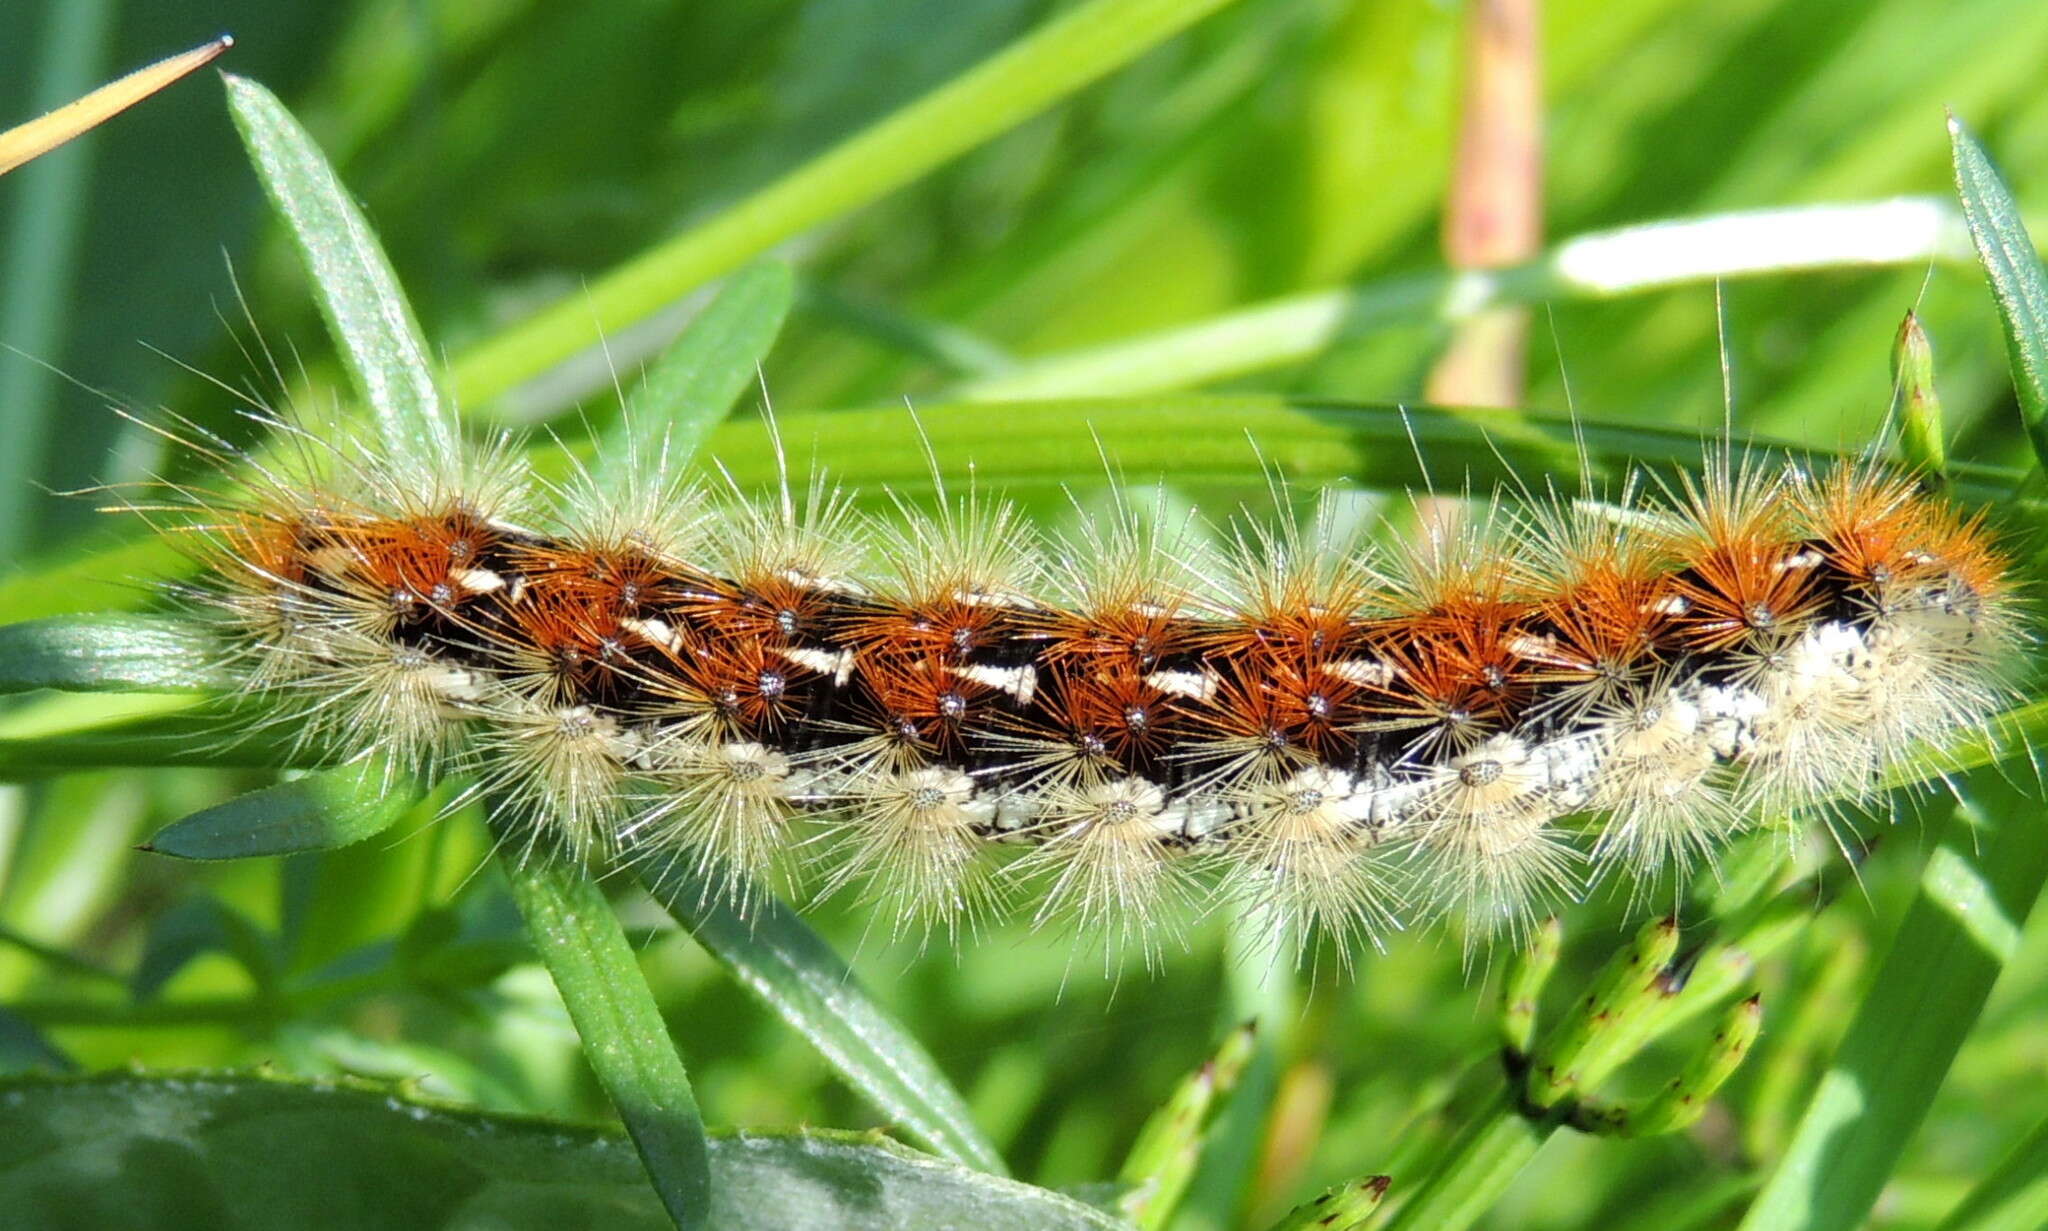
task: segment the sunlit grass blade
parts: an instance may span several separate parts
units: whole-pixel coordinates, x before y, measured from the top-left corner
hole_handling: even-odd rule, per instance
[[[86,769],[119,767],[312,768],[322,764],[318,750],[297,748],[287,733],[270,732],[258,734],[226,733],[220,719],[183,713],[155,716],[147,713],[78,731],[28,738],[0,738],[0,781],[28,781]],[[190,705],[187,698],[166,698],[144,693],[140,699],[151,701],[173,700]]]
[[[948,82],[805,163],[704,224],[658,246],[591,282],[588,288],[462,354],[455,362],[451,386],[464,404],[484,402],[597,341],[598,331],[616,333],[791,236],[871,202],[1016,125],[1164,41],[1231,0],[1087,0]]]
[[[1951,115],[1948,122],[1957,188],[1982,265],[1989,280],[2003,320],[2012,379],[2023,421],[2038,456],[2048,466],[2048,276],[2022,221],[2016,201],[1980,143],[1960,120]]]
[[[443,404],[425,342],[377,237],[307,132],[270,91],[254,81],[231,74],[225,76],[230,110],[268,198],[289,229],[309,275],[316,298],[355,387],[373,413],[386,445],[398,456],[429,464],[445,463],[455,455],[454,425]]]
[[[595,883],[579,871],[542,859],[505,860],[503,867],[533,943],[558,988],[584,1046],[584,1054],[629,1131],[666,1210],[680,1231],[706,1227],[711,1198],[708,1152],[703,1125],[688,1079],[617,917]]]
[[[2048,1121],[2041,1122],[1975,1187],[1939,1225],[1936,1231],[2033,1231],[2048,1224]]]
[[[79,300],[74,284],[89,242],[85,211],[76,205],[93,191],[94,147],[87,143],[51,158],[33,171],[5,182],[11,202],[7,225],[0,229],[0,337],[14,353],[0,361],[0,504],[0,569],[37,544],[47,502],[35,485],[47,481],[54,458],[58,374],[31,359],[51,361],[74,339]],[[10,62],[16,69],[35,67],[20,76],[35,105],[57,107],[103,76],[119,10],[111,0],[54,5],[34,27],[17,20],[8,22]]]
[[[752,898],[747,918],[736,915],[717,888],[672,854],[643,855],[636,866],[640,882],[738,981],[806,1039],[843,1078],[903,1130],[936,1151],[977,1169],[997,1174],[1007,1172],[999,1152],[976,1127],[964,1101],[915,1037],[872,997],[839,955],[788,907],[764,892]]]
[[[1256,509],[1269,502],[1268,477],[1284,478],[1306,492],[1330,483],[1396,491],[1420,487],[1425,479],[1417,454],[1428,459],[1429,476],[1449,492],[1469,482],[1482,496],[1499,484],[1541,485],[1544,476],[1580,476],[1582,447],[1593,480],[1613,482],[1640,466],[1698,470],[1711,446],[1696,430],[1654,427],[1532,410],[1501,413],[1437,407],[1349,403],[1249,394],[1085,398],[1007,403],[938,402],[918,405],[914,433],[910,413],[899,407],[784,415],[780,424],[798,470],[814,458],[844,482],[917,494],[931,490],[934,457],[942,474],[962,473],[970,463],[982,485],[1027,497],[1053,496],[1076,479],[1076,456],[1106,455],[1127,480],[1241,490]],[[720,459],[743,485],[771,484],[777,472],[762,424],[736,420],[721,426],[705,444],[705,456]],[[1972,504],[2010,499],[2022,476],[2008,467],[1953,465],[1956,497]],[[1825,454],[1758,439],[1744,442],[1747,456],[1760,468],[1782,461],[1811,462]]]
[[[1844,1039],[1809,1103],[1795,1136],[1741,1224],[1743,1231],[1843,1231],[1862,1226],[1973,1026],[1996,979],[2016,949],[2021,930],[2048,874],[2048,833],[2040,823],[2040,803],[1991,770],[1973,774],[1960,785],[1967,804],[1956,812],[1921,875],[1919,890]]]
[[[1553,301],[1595,300],[1730,279],[1823,270],[1969,260],[1968,241],[1953,206],[1943,199],[1914,197],[1854,204],[1791,207],[1655,221],[1573,237],[1530,263],[1496,271],[1439,271],[1351,287],[1311,292],[1244,307],[1215,317],[1092,347],[1023,360],[1012,369],[954,387],[952,396],[991,401],[1150,393],[1193,387],[1309,359],[1340,341],[1403,322],[1458,322],[1495,306]]]
[[[179,552],[177,545],[137,524],[131,528],[134,537],[89,547],[75,546],[73,552],[58,558],[22,562],[0,585],[0,622],[20,622],[66,613],[131,609],[152,603],[154,592],[135,583],[138,578],[171,579],[195,567],[189,556]]]

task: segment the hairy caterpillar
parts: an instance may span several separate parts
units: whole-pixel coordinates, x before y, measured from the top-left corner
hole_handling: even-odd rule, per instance
[[[765,493],[713,492],[649,464],[602,483],[586,470],[555,489],[532,481],[515,451],[438,442],[419,459],[280,422],[281,441],[239,493],[198,497],[204,575],[186,593],[212,623],[247,690],[277,696],[304,738],[430,775],[473,771],[530,842],[596,861],[650,848],[690,859],[741,902],[759,874],[813,867],[824,892],[860,883],[895,920],[954,926],[1021,898],[1037,918],[1069,917],[1123,939],[1142,938],[1165,906],[1227,901],[1351,941],[1444,915],[1481,937],[1616,868],[1641,879],[1695,865],[1743,827],[1811,805],[1866,798],[1909,748],[1986,722],[2010,692],[2002,677],[2022,635],[2004,561],[1983,522],[1873,462],[1765,469],[1722,456],[1699,476],[1607,503],[1525,495],[1386,551],[1322,507],[1214,535],[1121,505],[1067,537],[1040,539],[1011,506],[978,490],[868,518],[823,478]]]

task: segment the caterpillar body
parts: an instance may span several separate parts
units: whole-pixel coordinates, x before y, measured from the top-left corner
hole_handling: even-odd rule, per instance
[[[1697,864],[1743,827],[1814,804],[1871,797],[1888,767],[1916,746],[1986,722],[2010,695],[2004,672],[2022,637],[2006,564],[1984,522],[1875,463],[1765,469],[1723,457],[1699,476],[1606,503],[1524,495],[1383,549],[1328,512],[1250,520],[1221,534],[1120,506],[1065,537],[1039,537],[1011,505],[977,491],[871,518],[821,478],[754,498],[686,483],[656,464],[542,489],[507,447],[426,466],[281,424],[306,465],[268,461],[239,495],[200,501],[204,575],[187,591],[214,625],[247,690],[275,696],[306,738],[351,755],[384,750],[403,771],[474,773],[531,841],[582,860],[661,850],[695,862],[742,904],[761,874],[810,867],[823,892],[861,884],[900,925],[959,925],[1007,903],[1151,944],[1150,925],[1177,907],[1229,902],[1349,942],[1446,915],[1481,937],[1616,868],[1641,879]]]

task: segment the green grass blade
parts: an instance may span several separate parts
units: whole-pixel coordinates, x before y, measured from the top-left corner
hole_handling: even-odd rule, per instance
[[[502,864],[533,944],[550,973],[584,1044],[584,1055],[616,1107],[674,1224],[685,1231],[706,1227],[711,1197],[708,1152],[704,1128],[687,1076],[633,952],[612,909],[595,883],[582,873],[538,858],[520,863],[507,858]]]
[[[289,733],[273,731],[250,734],[216,716],[201,717],[186,713],[154,714],[146,713],[60,734],[16,738],[0,737],[0,781],[32,780],[85,769],[122,767],[315,768],[321,763],[320,749],[297,748]],[[194,704],[189,698],[144,694],[135,699],[157,702],[177,701],[188,707]]]
[[[1096,346],[1033,358],[1003,372],[956,386],[951,395],[976,401],[1150,393],[1187,388],[1309,359],[1341,341],[1404,322],[1454,323],[1498,305],[1598,300],[1746,277],[1969,259],[1969,245],[1953,206],[1944,200],[1914,197],[1852,204],[1790,207],[1655,221],[1574,236],[1528,264],[1500,271],[1441,271],[1295,295],[1237,309],[1222,315]]]
[[[394,779],[390,765],[376,759],[321,771],[243,795],[184,817],[158,831],[140,849],[185,859],[216,860],[279,855],[344,847],[385,831],[418,802],[422,792]]]
[[[0,369],[0,503],[0,561],[15,562],[36,541],[43,494],[36,485],[43,481],[59,410],[54,397],[59,375],[45,364],[60,364],[80,297],[71,290],[86,231],[86,211],[76,204],[89,196],[96,142],[83,141],[53,152],[9,180],[13,206],[0,251],[0,337],[18,351]],[[31,100],[37,113],[48,111],[85,93],[102,77],[120,8],[110,0],[86,0],[45,10]],[[11,34],[25,39],[32,25],[14,24]]]
[[[1936,1231],[2034,1231],[2048,1224],[2048,1121],[2041,1122],[1939,1225]]]
[[[882,486],[910,494],[930,491],[934,457],[942,474],[960,474],[972,463],[979,484],[1023,497],[1058,496],[1067,485],[1094,480],[1097,445],[1128,481],[1226,487],[1244,492],[1254,509],[1270,508],[1269,471],[1306,491],[1335,482],[1397,491],[1422,485],[1419,451],[1440,490],[1455,491],[1468,479],[1480,495],[1499,482],[1539,485],[1545,475],[1581,475],[1580,442],[1593,479],[1614,480],[1640,465],[1698,470],[1710,444],[1695,430],[1574,419],[1567,413],[1527,410],[1511,412],[1332,402],[1253,394],[1086,398],[1008,403],[937,403],[917,407],[916,432],[902,407],[792,414],[781,417],[782,438],[804,448],[790,459],[800,472],[812,455],[839,477],[879,497]],[[754,420],[723,423],[705,446],[744,485],[768,485],[776,479],[775,461],[762,425]],[[2022,476],[2007,467],[1954,464],[1951,469],[1956,497],[1971,504],[2008,500]],[[1756,464],[1812,460],[1817,454],[1760,440],[1746,443]]]
[[[2048,829],[2040,825],[2040,803],[1991,770],[1973,773],[1963,784],[1967,807],[1958,810],[1922,873],[1918,893],[1787,1150],[1741,1224],[1742,1231],[1845,1231],[1864,1225],[1874,1202],[1922,1119],[2000,972],[2015,950],[2022,927],[2048,873]]]
[[[648,857],[638,864],[639,881],[741,984],[807,1039],[846,1081],[905,1131],[941,1154],[993,1175],[1006,1173],[1000,1154],[975,1126],[965,1102],[917,1040],[868,993],[841,957],[788,907],[764,892],[754,899],[748,918],[740,918],[707,882],[674,857]]]
[[[1982,145],[1953,114],[1948,120],[1957,188],[1978,253],[1996,298],[2005,329],[2012,378],[2023,421],[2038,457],[2048,466],[2048,277],[2021,220],[2018,206]]]
[[[214,664],[215,654],[210,642],[192,625],[159,617],[106,615],[61,618],[0,625],[0,693],[47,689],[80,692],[196,692],[221,689],[230,681]]]
[[[453,366],[453,387],[464,404],[481,403],[598,341],[599,331],[615,334],[789,237],[875,200],[1022,122],[1169,38],[1231,0],[1088,0],[957,77],[800,166],[705,224],[671,239],[595,280],[583,291],[460,355]]]
[[[153,920],[144,939],[144,948],[131,978],[130,994],[138,1003],[154,1000],[175,976],[201,954],[215,952],[226,955],[242,966],[258,989],[260,1000],[276,993],[278,957],[271,939],[244,915],[213,895],[202,894],[189,897]]]
[[[312,139],[277,98],[255,81],[225,74],[230,111],[268,198],[287,224],[311,280],[316,299],[355,386],[373,413],[386,445],[398,456],[436,463],[455,456],[454,425],[445,410],[421,332],[378,239]]]
[[[34,1024],[0,1007],[0,1075],[10,1076],[27,1073],[62,1074],[78,1068],[77,1062],[53,1042]]]
[[[649,465],[661,457],[677,467],[690,460],[743,391],[754,381],[788,313],[794,294],[793,274],[785,263],[765,260],[736,273],[650,369],[631,394],[613,431],[598,445],[597,466]]]
[[[1582,470],[1574,436],[1583,441],[1593,477],[1612,480],[1636,464],[1697,470],[1708,444],[1698,432],[1591,419],[1535,410],[1500,412],[1243,395],[1210,394],[919,405],[915,425],[902,407],[783,413],[778,425],[799,471],[815,459],[874,507],[887,507],[887,488],[913,496],[931,491],[933,471],[923,443],[928,439],[944,474],[974,464],[977,483],[1021,497],[1064,504],[1063,489],[1098,482],[1097,445],[1130,481],[1166,481],[1239,493],[1256,509],[1270,507],[1265,465],[1303,491],[1339,482],[1396,491],[1422,482],[1416,449],[1429,458],[1431,475],[1446,489],[1468,481],[1482,494],[1497,483],[1538,482],[1543,475],[1578,476]],[[74,593],[102,608],[146,600],[148,592],[98,590],[87,578],[176,569],[181,559],[146,542],[113,548],[0,586],[0,614],[51,612],[54,594]],[[717,426],[701,453],[718,460],[742,487],[766,489],[778,480],[775,453],[763,422],[749,416]],[[2010,501],[2023,476],[2009,467],[1950,462],[1951,492],[1971,506]],[[1807,461],[1824,453],[1749,441],[1758,465],[1780,457]],[[558,477],[569,465],[550,444],[532,451],[535,466]]]

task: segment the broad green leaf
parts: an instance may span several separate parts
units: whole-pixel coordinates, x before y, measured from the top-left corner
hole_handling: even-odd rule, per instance
[[[688,462],[738,397],[756,378],[789,310],[793,295],[793,277],[786,263],[766,259],[736,273],[653,365],[628,397],[616,428],[599,444],[597,466],[653,465],[658,458],[677,468]]]
[[[372,411],[387,446],[398,456],[446,468],[455,451],[454,424],[444,408],[421,333],[378,239],[312,139],[270,90],[247,78],[225,74],[229,106],[245,146],[270,201],[287,224],[310,277],[314,293],[355,386]]]
[[[380,1231],[391,1227],[527,1231],[653,1231],[667,1222],[626,1140],[582,1126],[433,1105],[357,1081],[311,1085],[241,1075],[177,1074],[152,1077],[112,1074],[83,1080],[13,1078],[0,1089],[0,1225],[23,1231],[91,1226],[138,1231],[208,1231],[223,1227],[318,1227],[325,1231]],[[720,1231],[942,1231],[1116,1231],[1124,1224],[1066,1197],[920,1154],[874,1134],[813,1132],[719,1135],[708,1142],[714,1191],[706,1222]]]
[[[707,1218],[712,1195],[703,1123],[683,1065],[618,920],[597,884],[579,870],[538,858],[518,862],[509,857],[501,861],[534,948],[549,971],[583,1043],[584,1054],[632,1137],[657,1193],[679,1231],[720,1226]]]
[[[186,859],[209,860],[279,855],[344,847],[384,831],[406,813],[423,794],[414,784],[397,776],[387,763],[374,759],[305,775],[193,813],[159,830],[142,849]]]
[[[2048,830],[2041,826],[2039,800],[2013,787],[1994,769],[1971,774],[1959,787],[1968,804],[1956,812],[1922,873],[1919,890],[1791,1142],[1741,1225],[1744,1231],[1844,1231],[1863,1226],[2009,958],[2048,872]]]
[[[161,617],[114,615],[97,615],[46,619],[0,626],[0,693],[32,690],[190,692],[219,689],[227,683],[227,676],[217,665],[218,653],[203,633],[189,623]]]
[[[901,1129],[942,1154],[983,1171],[1004,1174],[1002,1156],[974,1125],[964,1101],[911,1033],[873,999],[841,957],[787,906],[763,891],[752,898],[747,918],[736,914],[718,890],[674,855],[649,855],[636,865],[641,883],[739,982],[806,1038],[842,1077]]]
[[[2023,224],[2017,203],[1982,146],[1962,122],[1951,114],[1948,122],[1957,188],[1984,269],[1996,298],[2004,325],[2012,379],[2024,424],[2044,465],[2048,467],[2048,275]]]

